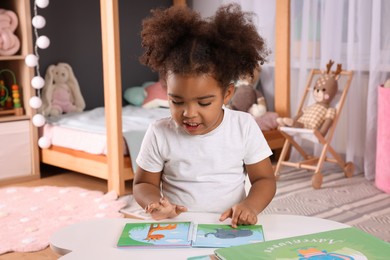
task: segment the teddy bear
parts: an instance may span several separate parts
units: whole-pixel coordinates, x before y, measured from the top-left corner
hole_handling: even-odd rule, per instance
[[[235,110],[247,112],[251,114],[255,117],[259,117],[266,113],[267,109],[265,100],[261,92],[254,88],[250,85],[244,83],[236,86],[234,94],[228,106],[228,108]]]
[[[260,78],[260,74],[261,70],[260,66],[256,66],[254,70],[252,75],[246,75],[239,78],[235,84],[235,91],[233,96],[227,107],[231,109],[250,113],[255,117],[259,117],[265,114],[267,110],[265,99],[262,93],[254,87],[258,84]]]
[[[236,87],[235,92],[230,102],[226,107],[231,109],[250,113],[252,115],[262,131],[269,131],[277,128],[279,124],[275,121],[279,116],[277,112],[267,111],[266,101],[264,97],[261,92],[253,88],[253,86],[244,83]]]
[[[253,75],[247,75],[239,78],[235,84],[235,92],[232,98],[227,107],[231,109],[250,113],[252,115],[262,131],[267,131],[275,129],[279,126],[275,119],[279,117],[277,112],[268,111],[265,98],[261,91],[257,90],[256,86],[260,83],[261,66],[257,66],[254,70]]]
[[[77,80],[70,65],[66,63],[59,63],[56,65],[50,65],[47,69],[45,77],[45,85],[42,92],[43,99],[43,103],[42,107],[44,116],[56,116],[60,115],[64,113],[75,112],[80,112],[84,110],[86,105],[80,90],[80,88]]]
[[[335,72],[330,71],[334,61],[330,60],[326,66],[327,70],[323,72],[316,82],[313,89],[313,96],[315,103],[304,108],[299,112],[295,118],[280,117],[276,119],[279,126],[286,126],[300,128],[317,129],[324,137],[332,124],[336,113],[335,108],[329,106],[337,93],[338,89],[338,80],[340,72],[342,71],[341,64],[337,64],[337,68]]]
[[[14,33],[18,25],[18,20],[17,16],[14,12],[10,10],[0,9],[0,55],[4,56],[16,54],[15,53],[19,50],[20,46],[20,42],[18,38]]]

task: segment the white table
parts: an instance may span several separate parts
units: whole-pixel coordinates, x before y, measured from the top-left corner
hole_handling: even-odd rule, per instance
[[[74,224],[63,228],[54,233],[50,239],[50,246],[52,250],[61,255],[60,260],[77,259],[138,259],[150,259],[157,258],[161,260],[170,259],[186,259],[191,256],[195,256],[213,254],[214,248],[177,248],[171,249],[167,248],[157,249],[117,249],[116,244],[126,222],[150,222],[150,220],[141,220],[126,218],[113,218],[111,219],[95,219]],[[258,223],[263,225],[264,234],[267,241],[277,239],[331,230],[350,227],[347,225],[328,220],[318,218],[292,215],[264,215],[260,214]],[[171,221],[195,221],[199,223],[219,223],[219,214],[199,213],[184,213]],[[223,223],[230,223],[230,218]]]

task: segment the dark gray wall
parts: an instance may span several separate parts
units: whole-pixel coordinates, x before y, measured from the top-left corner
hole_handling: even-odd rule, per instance
[[[40,57],[40,73],[44,77],[48,66],[60,62],[64,62],[69,63],[72,67],[79,84],[88,109],[104,105],[101,42],[100,11],[100,0],[56,0],[50,2],[49,7],[42,9],[38,8],[38,13],[46,18],[46,26],[38,31],[38,35],[46,35],[50,38],[51,44],[47,49],[42,50],[38,49],[38,53]],[[172,0],[119,0],[121,51],[122,81],[122,86],[123,90],[129,87],[142,84],[144,81],[158,80],[158,75],[139,63],[138,59],[142,52],[140,34],[142,19],[150,14],[150,9],[161,7],[166,7],[172,5]],[[32,18],[34,15],[33,0],[32,2]]]

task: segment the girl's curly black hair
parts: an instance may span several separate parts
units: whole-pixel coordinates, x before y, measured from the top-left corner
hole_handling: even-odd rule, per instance
[[[200,14],[186,7],[171,7],[167,9],[155,9],[151,11],[152,16],[143,20],[142,39],[142,45],[145,51],[140,58],[141,62],[160,74],[161,79],[165,81],[167,73],[171,73],[187,75],[195,75],[208,74],[213,76],[223,87],[227,87],[231,81],[237,81],[240,77],[249,75],[253,77],[254,69],[265,62],[268,54],[264,39],[259,35],[252,21],[252,13],[242,11],[238,4],[230,4],[219,8],[214,16],[203,20]]]

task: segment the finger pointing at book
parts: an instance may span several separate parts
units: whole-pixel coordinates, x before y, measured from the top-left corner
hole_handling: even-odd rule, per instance
[[[221,214],[220,221],[223,221],[227,219],[227,218],[231,218],[231,226],[235,228],[239,225],[252,225],[257,223],[257,214],[243,203],[238,203],[240,204],[235,205],[231,208],[227,210],[223,213]]]

